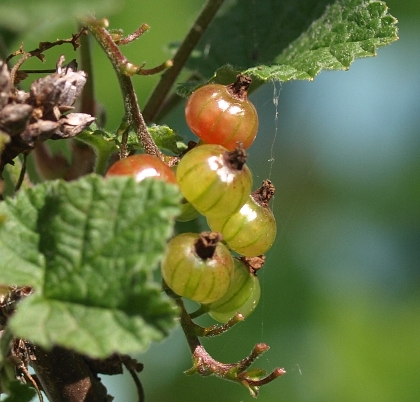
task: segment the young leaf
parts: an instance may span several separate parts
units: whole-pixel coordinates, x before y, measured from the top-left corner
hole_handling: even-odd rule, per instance
[[[175,154],[179,154],[186,150],[187,146],[182,142],[183,138],[180,136],[173,130],[169,127],[165,125],[153,125],[148,129],[153,139],[159,148],[169,150]]]
[[[143,350],[153,341],[162,339],[173,324],[176,311],[153,279],[153,270],[163,255],[166,241],[172,232],[174,218],[179,212],[180,193],[175,187],[153,179],[137,183],[132,178],[120,177],[105,179],[94,174],[70,183],[61,181],[47,182],[19,193],[16,199],[8,199],[0,204],[0,213],[7,217],[0,229],[0,278],[8,284],[34,286],[34,294],[22,301],[9,323],[13,334],[46,348],[58,345],[95,357],[105,357],[114,352],[122,353]]]
[[[76,137],[79,140],[93,147],[99,159],[107,160],[111,154],[120,150],[122,140],[121,135],[111,133],[99,128],[92,124],[91,127],[85,130]],[[176,133],[173,129],[165,125],[153,125],[148,128],[155,143],[161,149],[166,150],[178,155],[187,149],[187,145],[182,142],[183,138]],[[143,148],[142,147],[137,136],[133,131],[129,131],[128,135],[127,148],[128,152],[132,152]]]
[[[238,73],[250,75],[254,81],[254,87],[270,80],[287,81],[293,79],[313,79],[322,69],[348,69],[353,59],[361,57],[374,56],[377,47],[385,45],[398,39],[396,24],[397,20],[388,13],[388,9],[384,1],[366,0],[337,0],[333,5],[325,6],[333,1],[323,1],[289,0],[280,2],[276,0],[262,0],[258,2],[238,2],[215,21],[203,37],[194,53],[187,64],[188,68],[199,73],[204,77],[210,77],[220,64],[225,63],[223,67],[219,68],[211,80],[226,84],[232,82]],[[184,95],[191,87],[181,87],[179,92]]]

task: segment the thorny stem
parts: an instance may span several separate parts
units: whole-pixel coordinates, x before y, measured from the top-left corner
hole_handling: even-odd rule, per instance
[[[142,146],[146,153],[162,158],[162,154],[154,142],[148,130],[144,119],[142,115],[138,104],[136,95],[130,77],[124,74],[124,71],[132,66],[122,54],[117,45],[113,40],[111,35],[103,25],[99,24],[94,20],[87,20],[87,26],[105,52],[112,64],[117,75],[123,97],[126,116],[128,122],[133,128],[137,135]]]
[[[236,363],[231,364],[221,363],[210,356],[198,339],[197,330],[197,326],[192,320],[185,308],[182,299],[178,297],[173,297],[181,312],[180,322],[193,357],[194,364],[191,369],[187,370],[186,374],[191,374],[198,373],[202,375],[213,375],[235,382],[239,383],[247,387],[253,396],[257,396],[259,386],[269,383],[281,375],[285,374],[285,370],[277,367],[273,372],[262,378],[256,380],[254,376],[250,376],[245,370],[263,353],[270,348],[264,343],[257,344],[249,356]],[[167,293],[171,296],[171,291]]]
[[[11,70],[10,73],[11,82],[14,83],[16,78],[16,74],[23,63],[28,59],[32,57],[38,57],[43,62],[44,56],[42,53],[51,48],[62,44],[69,43],[73,45],[73,49],[76,50],[80,45],[79,40],[82,35],[87,34],[87,31],[85,27],[82,27],[77,33],[72,35],[72,38],[62,40],[58,40],[54,42],[42,42],[39,44],[39,48],[33,50],[29,52],[25,52],[23,49],[23,43],[20,47],[19,50],[11,54],[6,60],[8,63],[10,59],[18,55],[23,55],[19,61],[15,65]]]
[[[153,121],[171,88],[188,58],[201,37],[224,1],[225,0],[208,0],[177,52],[173,60],[173,66],[166,71],[162,76],[158,84],[151,95],[144,109],[143,114],[146,121],[149,122]]]

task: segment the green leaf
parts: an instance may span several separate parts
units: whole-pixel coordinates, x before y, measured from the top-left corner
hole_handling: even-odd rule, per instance
[[[119,130],[116,134],[111,133],[92,124],[89,128],[85,130],[75,138],[93,147],[98,157],[97,163],[98,169],[96,170],[102,174],[111,154],[120,150],[123,130]],[[178,155],[187,149],[187,145],[183,142],[183,138],[176,133],[173,129],[165,125],[151,125],[148,129],[155,143],[160,149],[169,151]],[[128,152],[135,152],[143,149],[135,132],[129,131],[128,135],[127,148]],[[125,128],[130,129],[126,125]]]
[[[8,392],[8,396],[2,402],[29,402],[36,396],[36,391],[28,385],[16,380],[13,381],[11,381],[7,384]]]
[[[0,213],[7,217],[0,229],[0,276],[5,284],[29,285],[34,287],[34,294],[20,303],[17,311],[10,320],[10,328],[16,335],[48,349],[56,344],[95,357],[105,357],[114,352],[125,353],[144,350],[153,341],[162,339],[174,324],[175,311],[171,302],[161,291],[160,284],[153,281],[153,272],[164,253],[166,242],[173,230],[174,218],[179,212],[180,195],[178,189],[161,181],[151,179],[138,183],[127,177],[116,177],[105,179],[94,174],[70,183],[61,181],[47,182],[19,193],[15,199],[8,199],[0,204]]]
[[[207,78],[217,69],[210,81],[226,84],[232,82],[238,73],[249,74],[254,80],[254,88],[261,84],[270,80],[288,81],[294,79],[312,80],[322,69],[346,70],[356,58],[374,56],[377,48],[397,40],[396,19],[390,15],[385,2],[370,0],[339,0],[324,9],[331,1],[308,2],[304,0],[292,1],[262,0],[257,3],[253,2],[238,2],[215,21],[207,33],[203,37],[193,55],[186,66]],[[180,94],[186,94],[192,87],[181,87]],[[217,70],[221,63],[225,65]],[[324,11],[321,16],[321,6]]]
[[[175,154],[179,154],[186,150],[187,146],[182,142],[183,138],[177,134],[174,130],[165,125],[160,126],[156,125],[152,125],[149,129],[151,135],[156,144],[159,148],[169,150]]]

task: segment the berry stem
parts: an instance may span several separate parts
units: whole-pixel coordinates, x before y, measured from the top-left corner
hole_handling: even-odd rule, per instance
[[[136,133],[143,148],[146,153],[162,158],[162,154],[149,133],[146,123],[140,110],[132,82],[130,77],[123,72],[132,66],[122,54],[113,39],[111,35],[106,28],[107,22],[100,24],[95,20],[89,19],[86,23],[89,29],[105,52],[112,64],[117,75],[123,97],[124,104],[127,121],[133,128]]]
[[[250,355],[236,363],[222,363],[216,360],[209,354],[201,343],[197,334],[197,326],[192,320],[185,308],[182,298],[172,294],[169,290],[167,294],[172,297],[180,310],[180,322],[192,355],[193,361],[193,367],[185,372],[187,374],[193,374],[197,373],[204,376],[213,375],[245,386],[250,392],[252,396],[257,396],[259,387],[272,381],[281,375],[285,373],[285,369],[277,368],[267,376],[259,379],[245,371],[259,356],[269,349],[267,345],[263,343],[255,345]],[[241,319],[238,315],[228,323],[228,324]],[[227,324],[219,327],[225,328]],[[217,336],[217,333],[212,334]]]
[[[136,31],[127,36],[123,38],[121,38],[115,41],[118,45],[125,45],[130,43],[138,38],[150,29],[149,25],[145,23],[143,23]]]
[[[243,315],[239,313],[236,313],[227,323],[219,325],[214,325],[210,327],[204,328],[204,332],[202,336],[209,337],[213,337],[219,335],[220,335],[226,332],[235,325],[245,319]]]
[[[171,88],[190,55],[193,50],[224,1],[225,0],[208,0],[204,7],[185,38],[174,57],[173,62],[173,66],[167,70],[162,76],[158,84],[151,95],[144,109],[143,115],[146,121],[150,122],[154,120],[162,105]]]

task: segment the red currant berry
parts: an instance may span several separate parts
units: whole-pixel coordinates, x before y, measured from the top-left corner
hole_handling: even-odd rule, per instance
[[[175,173],[171,169],[171,168],[160,159],[158,157],[147,154],[135,154],[119,160],[112,165],[108,170],[105,177],[112,176],[134,176],[138,183],[148,177],[152,177],[163,180],[169,183],[177,184]]]
[[[206,216],[212,215],[225,217],[231,215],[240,209],[249,196],[252,185],[252,176],[250,170],[245,164],[246,155],[243,149],[239,148],[230,152],[220,145],[205,144],[196,147],[186,153],[178,164],[177,171],[177,178],[181,191],[186,199],[202,214]]]
[[[168,286],[177,294],[200,303],[210,303],[219,299],[226,293],[230,285],[234,267],[233,259],[228,248],[222,243],[220,233],[205,232],[200,235],[193,233],[188,233],[180,234],[168,242],[166,254],[161,264],[162,276]]]
[[[191,95],[187,102],[185,112],[186,120],[188,125],[193,132],[206,143],[222,145],[229,150],[234,150],[239,142],[243,143],[244,150],[248,148],[254,140],[256,136],[258,128],[258,116],[255,107],[247,98],[247,92],[251,81],[250,77],[239,75],[236,82],[227,86],[216,84],[210,84],[199,88]]]
[[[269,180],[263,181],[263,186],[252,194],[238,212],[235,213],[228,217],[207,216],[207,222],[212,230],[222,233],[224,240],[231,249],[242,255],[250,257],[257,256],[265,253],[272,245],[276,236],[276,224],[274,216],[268,205],[268,201],[274,193],[274,187]]]
[[[226,323],[230,319],[237,313],[241,313],[246,318],[253,312],[257,305],[260,297],[260,285],[258,279],[253,270],[249,268],[245,261],[234,259],[235,266],[232,281],[230,287],[223,297],[216,301],[207,305],[209,315],[214,319],[220,322]]]

